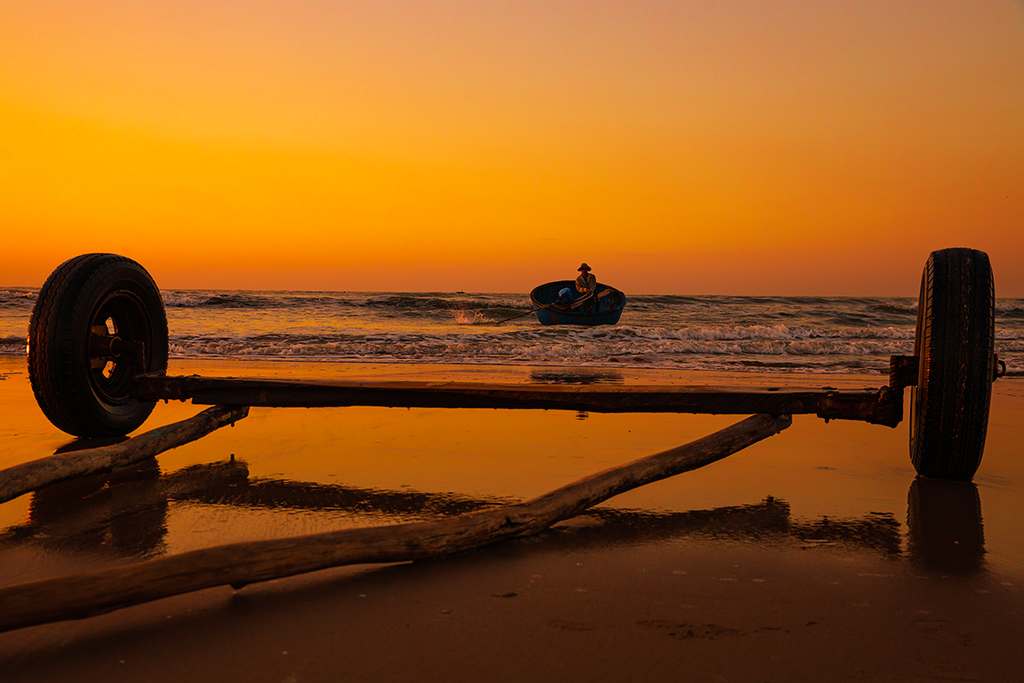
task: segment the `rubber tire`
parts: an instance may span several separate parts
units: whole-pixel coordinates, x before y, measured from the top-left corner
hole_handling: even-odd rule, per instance
[[[912,462],[919,475],[940,479],[969,481],[978,469],[982,458],[987,431],[994,367],[994,279],[987,254],[977,250],[958,248],[935,251],[930,256],[923,272],[914,352],[919,358],[918,386],[911,388],[910,449]]]
[[[127,258],[112,254],[86,254],[66,261],[53,272],[41,288],[32,313],[29,330],[28,369],[32,388],[40,408],[54,426],[72,435],[83,437],[107,437],[124,435],[138,428],[152,412],[155,403],[138,401],[130,396],[130,379],[141,372],[166,372],[168,356],[168,334],[166,316],[158,288],[149,273],[139,264]],[[136,341],[144,343],[143,368],[135,368],[134,353],[126,352],[116,359],[106,363],[106,370],[92,368],[89,345],[93,326],[104,322],[112,318],[117,335],[130,347]]]

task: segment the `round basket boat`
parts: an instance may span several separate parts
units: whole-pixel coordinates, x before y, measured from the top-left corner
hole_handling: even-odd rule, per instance
[[[617,324],[626,303],[626,297],[621,291],[610,286],[598,283],[594,295],[574,299],[564,303],[559,301],[559,292],[567,288],[575,294],[575,281],[563,280],[543,284],[533,289],[530,298],[539,322],[543,325],[568,324],[588,326]]]

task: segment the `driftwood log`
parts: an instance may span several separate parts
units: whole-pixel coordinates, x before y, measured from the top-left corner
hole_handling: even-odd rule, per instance
[[[527,502],[468,513],[439,520],[370,528],[350,529],[298,537],[217,546],[115,568],[31,582],[0,589],[0,631],[101,614],[145,602],[225,584],[240,588],[244,585],[342,565],[399,562],[435,557],[484,546],[503,539],[532,535],[625,491],[713,463],[789,427],[791,416],[755,415],[699,440],[586,477]]]
[[[195,440],[247,416],[249,408],[245,406],[214,406],[191,418],[155,429],[118,444],[59,454],[25,463],[0,471],[0,504],[27,493],[72,478],[101,473],[134,464]]]

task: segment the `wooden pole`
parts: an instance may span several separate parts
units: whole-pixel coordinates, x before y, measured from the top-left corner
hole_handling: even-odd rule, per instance
[[[271,407],[326,407],[365,406],[422,408],[521,409],[569,410],[599,413],[694,413],[743,415],[762,414],[814,414],[825,419],[850,419],[895,427],[902,420],[902,391],[883,387],[873,391],[850,392],[831,389],[787,389],[775,387],[752,389],[696,386],[618,385],[557,385],[537,383],[499,384],[422,381],[294,380],[191,376],[136,377],[133,395],[141,400],[189,400],[198,405],[226,404]]]
[[[425,522],[345,530],[298,537],[224,545],[114,568],[0,588],[0,631],[63,620],[83,618],[166,597],[226,584],[240,589],[244,585],[342,565],[400,562],[441,556],[484,546],[500,540],[534,534],[616,495],[651,482],[708,465],[789,427],[791,416],[756,415],[694,442],[592,475],[527,502]]]
[[[0,504],[24,494],[67,479],[110,471],[115,468],[131,465],[197,439],[245,417],[250,409],[246,406],[228,406],[218,405],[205,410],[191,418],[155,429],[118,444],[54,455],[14,466],[0,471]]]
[[[535,309],[530,310],[493,323],[495,325],[499,325],[512,320],[520,318],[535,312],[539,310],[545,310],[554,304],[549,304],[547,305],[542,305]]]

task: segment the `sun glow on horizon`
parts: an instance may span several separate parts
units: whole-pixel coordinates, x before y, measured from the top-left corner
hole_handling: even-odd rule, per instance
[[[991,253],[1000,296],[1024,296],[1024,11],[1014,2],[664,3],[337,3],[306,6],[268,0],[244,5],[179,1],[156,4],[12,3],[1,9],[0,123],[9,134],[0,143],[0,218],[6,247],[0,261],[0,285],[38,285],[60,261],[80,253],[111,250],[137,259],[167,288],[300,289],[523,292],[540,282],[570,276],[581,259],[592,263],[599,278],[628,291],[669,293],[913,295],[928,251],[968,245]]]

